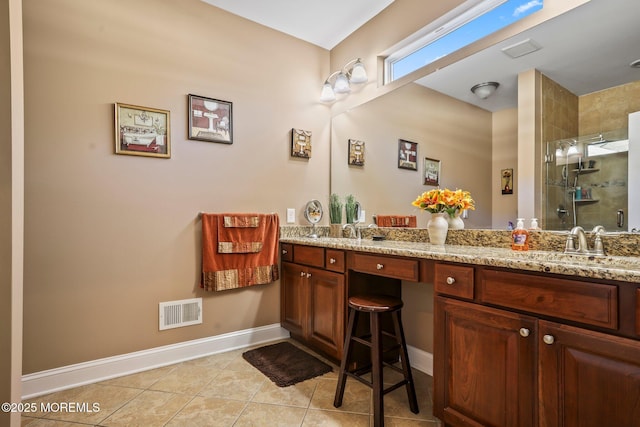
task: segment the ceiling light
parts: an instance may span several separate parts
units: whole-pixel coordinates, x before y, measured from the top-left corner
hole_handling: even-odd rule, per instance
[[[367,82],[368,78],[365,67],[360,58],[358,58],[348,62],[342,69],[331,74],[325,81],[323,85],[320,100],[323,102],[332,102],[336,100],[336,93],[343,94],[351,92],[351,84],[362,84]],[[332,85],[331,79],[335,79]]]
[[[635,68],[640,68],[640,59],[637,59],[630,63],[630,67]]]
[[[486,82],[477,84],[471,88],[471,92],[472,92],[481,99],[485,99],[492,95],[496,90],[499,86],[499,83],[495,82]]]

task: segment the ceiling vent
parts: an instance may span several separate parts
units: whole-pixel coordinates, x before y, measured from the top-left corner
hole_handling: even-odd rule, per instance
[[[537,43],[530,39],[527,39],[507,47],[501,49],[503,53],[514,59],[531,53],[541,49],[541,47]]]

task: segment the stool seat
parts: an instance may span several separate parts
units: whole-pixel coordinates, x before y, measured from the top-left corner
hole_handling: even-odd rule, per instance
[[[386,312],[398,310],[403,307],[403,302],[401,299],[384,295],[372,295],[368,296],[353,296],[349,298],[348,303],[349,307],[354,308],[355,310],[371,312]]]
[[[341,363],[334,403],[334,407],[341,407],[347,378],[351,377],[372,388],[373,392],[374,418],[374,427],[382,427],[384,423],[384,412],[383,395],[405,385],[411,411],[415,413],[419,412],[413,379],[411,371],[401,318],[402,300],[395,297],[383,295],[355,295],[348,298],[349,317],[344,348],[344,352]],[[370,362],[363,367],[349,368],[354,350],[354,344],[359,344],[369,349],[371,355]],[[382,375],[384,366],[403,374],[403,380],[385,389]],[[368,315],[370,332],[357,336],[359,314]],[[393,326],[393,332],[389,332],[383,329],[381,317],[390,316]],[[371,381],[367,380],[363,375],[371,372]],[[395,366],[399,356],[401,367]]]

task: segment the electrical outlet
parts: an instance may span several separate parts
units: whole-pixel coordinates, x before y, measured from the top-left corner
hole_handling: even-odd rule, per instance
[[[287,223],[295,223],[295,209],[293,208],[287,208]]]
[[[364,223],[365,221],[366,215],[365,210],[361,210],[361,216],[360,214],[359,222]]]

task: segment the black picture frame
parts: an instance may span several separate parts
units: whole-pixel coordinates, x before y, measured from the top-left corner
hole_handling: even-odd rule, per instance
[[[188,139],[209,142],[229,144],[233,144],[233,131],[232,102],[190,94],[188,96]]]

